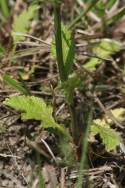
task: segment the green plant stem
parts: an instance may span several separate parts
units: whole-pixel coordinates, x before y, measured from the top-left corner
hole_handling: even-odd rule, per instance
[[[90,2],[90,5],[85,9],[87,10],[83,10],[76,18],[76,19],[73,20],[69,27],[69,29],[73,28],[80,20],[83,16],[84,18],[86,14],[96,5],[99,0],[93,0],[91,4]]]
[[[78,145],[80,137],[81,132],[79,128],[78,121],[77,122],[78,118],[77,116],[78,114],[76,112],[75,105],[71,104],[73,105],[69,105],[69,107],[71,118],[71,129],[73,140],[76,146],[77,145]]]
[[[8,1],[6,0],[1,0],[0,2],[0,6],[3,14],[5,18],[9,17],[10,13],[9,14]]]
[[[82,149],[83,147],[82,152],[82,156],[80,164],[79,175],[78,182],[77,180],[76,188],[82,188],[83,178],[84,174],[83,170],[84,170],[87,159],[88,142],[88,138],[90,129],[90,127],[92,120],[92,113],[93,111],[91,107],[89,114],[88,112],[88,116],[86,125],[86,127],[87,125],[86,130],[83,137],[83,140]]]
[[[57,61],[59,72],[60,78],[62,82],[66,81],[67,79],[67,75],[65,69],[63,58],[62,42],[61,31],[61,22],[60,7],[60,3],[56,3],[58,2],[55,0],[54,3],[54,21],[55,31],[55,35],[56,51]]]

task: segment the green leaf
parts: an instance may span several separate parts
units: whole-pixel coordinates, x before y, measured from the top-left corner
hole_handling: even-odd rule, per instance
[[[60,4],[56,4],[56,2],[55,0],[54,7],[54,20],[55,36],[55,41],[56,57],[57,63],[58,65],[59,75],[61,82],[65,81],[67,80],[67,76],[64,65],[63,53],[62,40],[61,19],[61,6]]]
[[[2,45],[1,43],[0,45],[0,57],[1,57],[5,54],[5,50],[3,46]]]
[[[120,144],[121,140],[121,138],[118,132],[117,133],[114,129],[110,128],[113,123],[112,119],[108,116],[105,113],[105,116],[101,119],[97,119],[93,120],[93,122],[91,126],[91,131],[94,135],[99,134],[102,139],[102,141],[105,146],[107,151],[113,150]],[[122,123],[124,119],[125,109],[125,108],[117,108],[112,110],[111,111],[112,115],[116,118],[116,120]]]
[[[115,150],[118,145],[119,145],[121,141],[121,137],[120,136],[116,131],[112,129],[107,126],[103,126],[96,124],[95,125],[94,121],[91,127],[91,130],[94,135],[99,134],[102,140],[103,144],[104,144],[107,151]]]
[[[22,83],[19,82],[9,76],[10,75],[5,74],[3,77],[3,80],[8,84],[14,88],[14,89],[18,91],[22,94],[29,95],[30,93],[27,88],[23,87]]]
[[[74,58],[75,54],[75,50],[74,39],[73,39],[71,31],[69,30],[67,26],[64,26],[62,23],[61,28],[62,44],[63,58],[65,69],[65,70],[67,73],[68,76],[70,72],[71,74],[73,64],[74,62],[75,56]],[[52,42],[51,49],[51,53],[54,58],[55,60],[56,58],[56,50],[54,42]]]
[[[65,26],[62,24],[61,28],[62,26],[62,40],[63,54],[64,63],[66,64],[66,62],[68,55],[69,50],[71,43],[71,31],[67,28],[69,27]]]
[[[115,4],[117,0],[111,0],[109,1],[105,0],[107,1],[101,0],[98,2],[97,3],[94,7],[93,5],[93,7],[91,11],[92,11],[98,15],[100,17],[105,16],[106,12],[106,10],[110,10],[114,4]],[[92,0],[83,0],[86,4],[91,3]]]
[[[65,94],[66,97],[69,104],[72,104],[73,100],[74,92],[75,88],[78,88],[82,86],[82,82],[80,76],[78,74],[74,73],[73,73],[71,74],[70,74],[67,81],[63,83],[62,87],[63,87]]]
[[[104,1],[100,1],[95,5],[94,9],[95,13],[100,17],[103,17],[105,15],[106,7]]]
[[[90,58],[90,59],[83,67],[88,70],[92,71],[93,69],[94,71],[97,65],[102,63],[104,61],[98,58],[99,57],[105,59],[109,58],[111,55],[119,51],[120,51],[122,46],[120,42],[110,39],[102,39],[101,42],[99,42],[94,48],[93,46],[92,52],[98,57],[96,58],[94,57]]]
[[[107,2],[106,1],[107,8],[111,9],[116,2],[118,0],[111,0]]]
[[[0,8],[2,12],[4,17],[7,18],[9,17],[10,13],[10,11],[8,7],[8,1],[6,0],[1,0],[0,3]]]
[[[29,96],[12,96],[14,97],[7,98],[4,102],[4,104],[9,106],[13,108],[22,112],[21,115],[21,116],[23,120],[27,120],[31,119],[38,120],[42,121],[41,126],[44,128],[50,128],[57,129],[63,133],[67,134],[63,126],[56,123],[52,115],[53,110],[51,106],[47,106],[43,99],[37,98],[39,97]]]
[[[60,153],[63,158],[63,164],[70,166],[72,166],[72,164],[76,162],[75,160],[75,156],[74,149],[72,143],[72,139],[70,138],[68,138],[64,136],[65,137],[61,137],[59,142],[58,146],[60,150]]]
[[[75,55],[75,45],[73,36],[70,42],[70,45],[68,46],[69,48],[66,60],[65,65],[65,70],[67,73],[68,76],[72,71],[72,68],[74,63]]]
[[[69,47],[71,43],[70,39],[71,41],[71,33],[68,29],[66,25],[65,27],[62,23],[61,25],[61,31],[62,35],[61,33],[62,39],[62,43],[63,57],[64,63],[66,63],[67,55],[68,55]],[[56,59],[56,52],[55,43],[53,39],[51,47],[51,53],[54,59]]]
[[[125,113],[125,108],[118,108],[111,110],[112,115],[113,115],[118,122],[123,122]],[[108,123],[111,124],[113,123],[112,119],[106,115],[106,117],[105,117]]]
[[[19,32],[23,33],[27,33],[29,31],[30,21],[30,20],[34,18],[36,11],[36,9],[37,11],[39,7],[36,5],[33,5],[29,6],[27,10],[25,10],[17,17],[16,18],[12,26],[12,33],[11,33],[14,40],[14,42],[16,42],[20,40],[24,40],[25,37],[23,36],[17,36],[13,33]]]

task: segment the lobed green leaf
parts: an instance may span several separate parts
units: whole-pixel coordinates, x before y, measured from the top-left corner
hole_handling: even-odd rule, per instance
[[[83,67],[88,70],[92,71],[93,69],[94,71],[97,65],[102,63],[104,61],[98,58],[99,57],[103,59],[106,59],[110,57],[113,54],[121,50],[122,45],[121,44],[121,43],[115,40],[111,39],[102,39],[100,42],[93,47],[92,51],[95,55],[96,57],[97,55],[97,58],[95,57],[90,58],[90,59]]]
[[[23,33],[27,33],[29,31],[30,21],[32,19],[33,19],[36,12],[36,9],[37,11],[39,7],[37,6],[39,5],[32,5],[30,6],[29,6],[27,10],[25,10],[17,17],[16,18],[12,26],[12,33],[11,33],[14,40],[14,42],[16,42],[20,40],[24,40],[25,37],[23,36],[16,36],[15,33],[19,32]]]
[[[93,124],[91,127],[91,130],[94,135],[99,134],[102,140],[103,144],[104,144],[107,151],[115,150],[118,145],[119,147],[121,140],[121,139],[120,135],[116,131],[112,129],[107,126],[101,126],[97,124]]]
[[[63,126],[56,123],[53,117],[52,116],[53,109],[52,108],[50,105],[46,105],[46,104],[43,99],[33,96],[12,96],[14,97],[7,98],[4,102],[4,104],[9,106],[19,111],[21,111],[21,118],[24,120],[31,120],[29,119],[40,120],[41,122],[41,126],[44,128],[50,128],[57,129],[63,133],[67,134],[66,133],[66,131]]]

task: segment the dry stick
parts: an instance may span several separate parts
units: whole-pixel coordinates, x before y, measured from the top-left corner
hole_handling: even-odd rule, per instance
[[[45,50],[45,46],[42,46],[41,44],[41,46],[29,48],[28,50],[26,49],[16,51],[15,56],[14,54],[13,59],[18,58],[25,56],[36,54],[40,52],[40,50],[44,49]],[[51,51],[47,49],[49,48],[46,48],[48,51],[49,52]],[[6,59],[7,61],[7,58]],[[8,59],[9,59],[9,58],[8,57]]]
[[[13,157],[13,160],[17,168],[19,173],[22,177],[23,178],[25,183],[28,185],[28,183],[25,177],[22,172],[21,172],[16,159],[17,158]],[[8,149],[10,152],[12,156],[14,156],[8,144],[7,145]]]
[[[62,168],[61,171],[61,175],[60,184],[60,188],[64,188],[65,186],[65,169],[67,168]]]
[[[92,20],[97,22],[101,22],[101,19],[95,14],[91,11],[90,12],[89,10],[88,15]],[[84,4],[83,0],[77,0],[77,2],[82,8],[86,9],[87,7],[85,3]]]
[[[72,20],[74,21],[70,24],[69,29],[74,27],[76,23],[77,24],[79,21],[79,20],[87,14],[95,4],[98,4],[96,3],[100,0],[94,0],[86,9],[85,11],[81,12],[81,14],[77,16],[75,20]]]
[[[7,114],[9,115],[5,115],[5,116],[0,118],[0,120],[2,120],[6,118],[14,116],[16,114]],[[8,91],[9,93],[9,90]]]
[[[97,102],[99,106],[103,111],[116,125],[122,129],[124,129],[124,128],[118,121],[114,116],[111,111],[107,110],[103,104],[102,104],[100,100],[96,95],[96,93],[94,93],[93,97],[94,97],[96,102]],[[83,67],[82,67],[87,74],[93,79],[93,77],[91,73],[92,72],[90,72]]]
[[[24,45],[29,46],[42,47],[43,45],[41,44],[39,44],[35,42],[24,41],[22,42],[21,40],[20,42],[16,42],[17,45]],[[44,45],[45,46],[45,43]]]
[[[45,158],[50,159],[50,157],[48,153],[47,153],[41,148],[36,144],[36,142],[29,140],[31,139],[26,138],[26,142],[29,147],[36,150],[36,151],[45,157]]]
[[[78,53],[79,51],[80,55],[89,56],[87,57],[92,57],[96,58],[100,60],[113,62],[113,60],[111,59],[107,59],[97,56],[99,55],[89,53],[87,52],[82,51],[78,50]]]
[[[55,162],[56,163],[57,163],[56,156],[55,158],[54,154],[47,143],[46,143],[44,139],[41,139],[41,141],[45,146],[52,157]]]
[[[62,110],[63,108],[64,110],[65,104],[64,102],[59,108],[56,113],[55,115],[57,116]]]
[[[88,176],[95,175],[100,175],[98,174],[103,173],[108,171],[112,171],[112,168],[110,166],[104,165],[106,166],[102,166],[98,168],[88,169],[90,170],[83,170],[83,173],[86,175],[90,175]],[[69,178],[70,179],[76,179],[78,176],[78,171],[74,171],[70,173]]]
[[[13,33],[17,36],[22,36],[30,38],[40,42],[50,47],[51,44],[43,40],[28,34],[19,32],[15,32],[17,33]]]
[[[94,96],[95,100],[99,106],[103,111],[115,124],[122,129],[124,129],[124,128],[118,121],[114,116],[111,111],[107,110],[103,104],[102,104],[100,100],[96,95],[95,93]]]
[[[13,155],[3,154],[0,153],[0,157],[4,157],[5,158],[9,157],[12,158],[10,157],[14,158],[21,159],[21,157]]]

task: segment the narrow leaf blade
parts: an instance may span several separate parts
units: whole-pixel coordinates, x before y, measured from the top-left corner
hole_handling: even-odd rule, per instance
[[[3,76],[3,79],[7,84],[11,86],[16,90],[20,92],[21,94],[28,95],[30,94],[28,90],[27,88],[26,90],[26,88],[22,86],[22,84],[14,79],[10,76],[6,74]]]

